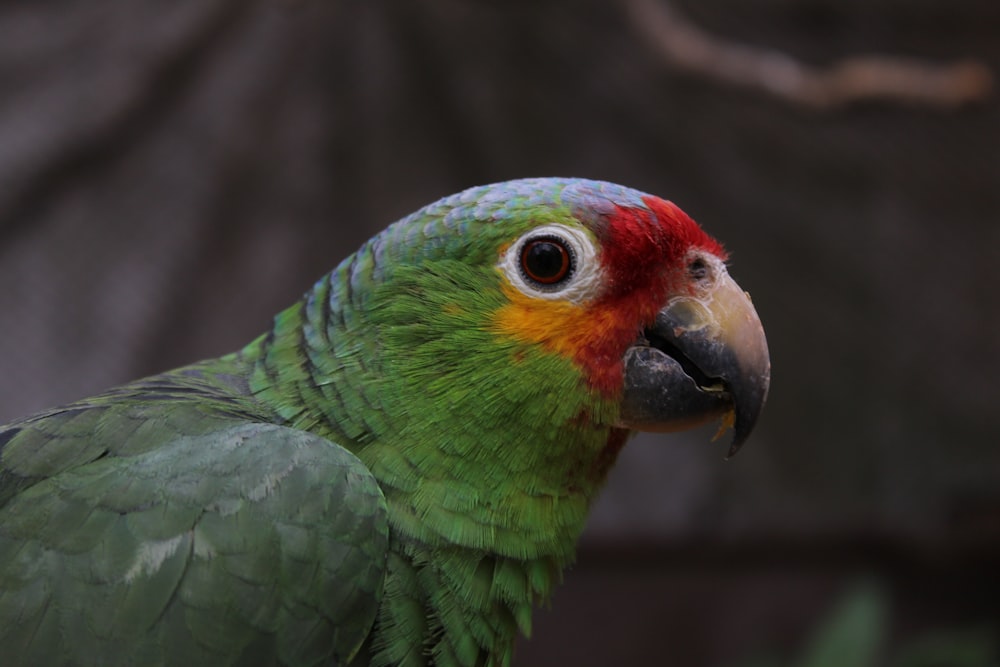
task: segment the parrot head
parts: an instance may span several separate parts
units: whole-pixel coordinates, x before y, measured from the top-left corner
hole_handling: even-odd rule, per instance
[[[398,355],[406,359],[430,348],[433,355],[421,369],[447,381],[488,391],[499,362],[516,367],[531,354],[542,354],[568,371],[524,377],[541,402],[566,400],[576,392],[599,398],[601,414],[579,415],[584,420],[639,431],[675,431],[721,417],[735,430],[729,454],[734,454],[748,437],[766,400],[771,368],[764,331],[749,297],[728,274],[724,248],[672,202],[610,183],[576,179],[524,179],[470,189],[429,206],[401,221],[374,240],[379,262],[392,258],[382,279],[382,292],[391,305],[382,330],[404,332]],[[440,344],[427,347],[427,337],[437,328],[437,342],[474,331],[491,333],[493,339],[470,346],[457,341],[454,349],[473,364],[444,363],[450,357]],[[423,280],[402,268],[424,271]],[[506,351],[506,359],[495,359],[498,348]],[[425,319],[422,327],[413,317],[417,312]],[[399,317],[408,302],[412,314]],[[418,371],[412,376],[434,380]]]

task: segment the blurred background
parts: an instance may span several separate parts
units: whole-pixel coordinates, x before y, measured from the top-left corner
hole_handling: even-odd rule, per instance
[[[465,0],[99,0],[0,4],[0,422],[174,366],[237,349],[264,330],[273,316],[378,229],[426,203],[469,186],[516,177],[566,175],[615,181],[672,199],[729,247],[734,277],[752,294],[768,334],[773,364],[772,396],[755,435],[737,458],[724,462],[725,443],[709,444],[713,429],[677,436],[640,437],[626,449],[595,509],[575,566],[518,651],[515,665],[828,666],[996,666],[1000,619],[1000,310],[1000,98],[989,86],[1000,69],[1000,4],[992,0],[705,0],[535,1]]]

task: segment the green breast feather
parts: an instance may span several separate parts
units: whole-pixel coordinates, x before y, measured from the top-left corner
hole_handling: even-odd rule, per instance
[[[743,439],[764,402],[769,374],[762,331],[751,353],[730,342],[725,321],[712,341],[736,352],[703,373],[690,370],[707,344],[691,335],[667,346],[655,332],[658,318],[672,316],[671,332],[679,332],[677,298],[705,299],[688,264],[692,253],[722,252],[694,225],[670,220],[642,193],[601,182],[535,178],[472,189],[431,205],[378,234],[275,319],[272,329],[236,353],[137,381],[0,427],[0,663],[7,665],[340,665],[468,667],[511,664],[514,637],[530,632],[532,607],[547,599],[572,556],[591,501],[629,433],[653,420],[697,423],[728,414]],[[626,234],[640,233],[650,242],[650,269],[629,279],[612,261]],[[718,273],[705,295],[730,282],[721,260],[708,259]],[[669,355],[691,344],[683,366]],[[695,250],[676,250],[681,238]]]

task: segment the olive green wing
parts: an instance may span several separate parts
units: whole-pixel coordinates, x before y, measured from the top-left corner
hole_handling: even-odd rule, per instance
[[[371,472],[349,451],[314,434],[266,423],[207,418],[195,412],[137,417],[131,431],[115,418],[117,432],[129,431],[109,447],[102,445],[102,409],[96,408],[89,427],[87,412],[0,428],[0,529],[0,651],[4,664],[45,665],[342,665],[358,652],[373,625],[385,574],[388,533],[385,500]]]

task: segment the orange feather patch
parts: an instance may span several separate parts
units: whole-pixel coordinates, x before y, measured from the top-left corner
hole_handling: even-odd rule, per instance
[[[572,360],[585,371],[587,384],[607,394],[613,394],[620,390],[622,379],[621,355],[627,345],[635,337],[636,331],[622,331],[621,313],[611,308],[589,308],[585,305],[565,301],[531,298],[507,283],[501,287],[509,302],[495,312],[493,321],[496,332],[523,343],[540,345],[546,350]]]

